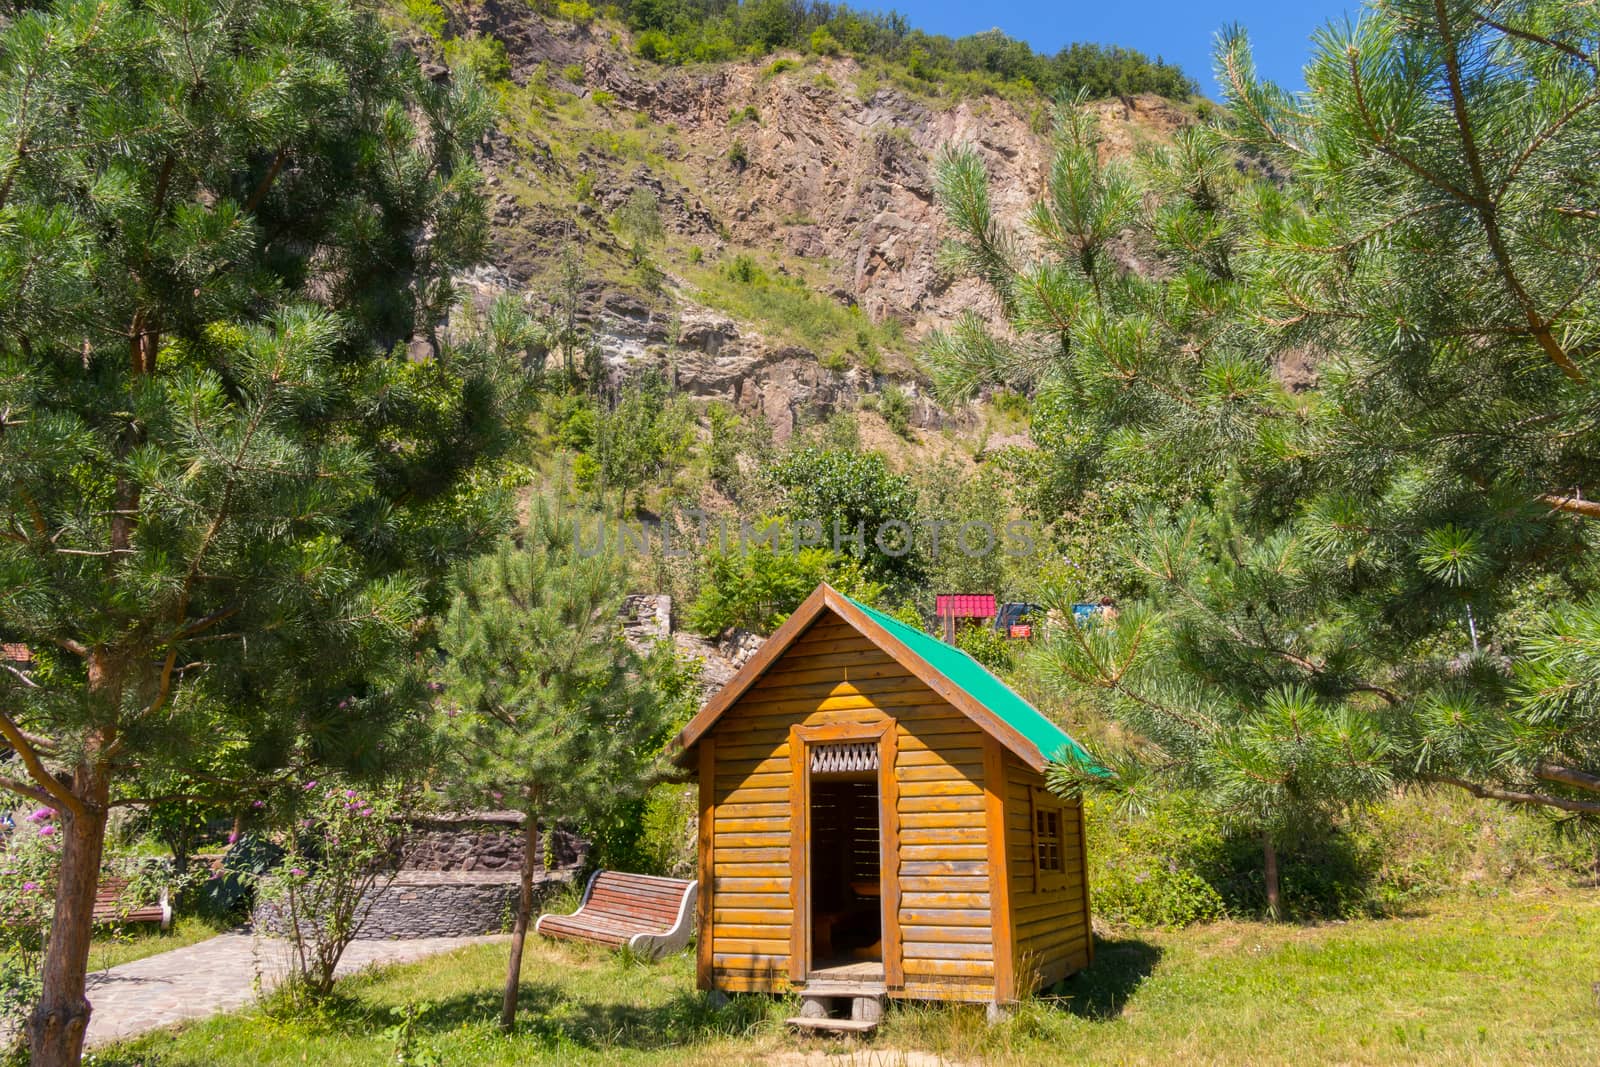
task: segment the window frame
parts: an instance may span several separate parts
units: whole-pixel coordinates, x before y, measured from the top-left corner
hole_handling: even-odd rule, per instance
[[[1050,892],[1063,890],[1070,886],[1071,880],[1068,864],[1066,833],[1068,822],[1065,802],[1042,788],[1036,786],[1031,788],[1029,817],[1031,854],[1036,892]],[[1040,836],[1040,816],[1054,817],[1056,831],[1054,844],[1057,866],[1052,868],[1045,867],[1040,846],[1048,842]]]

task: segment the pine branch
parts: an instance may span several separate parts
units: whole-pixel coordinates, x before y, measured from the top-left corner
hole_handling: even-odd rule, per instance
[[[1474,12],[1473,18],[1480,23],[1509,36],[1557,50],[1579,61],[1592,70],[1600,72],[1594,59],[1576,47],[1530,30],[1503,23],[1479,12]]]
[[[1535,499],[1555,510],[1592,519],[1600,519],[1600,501],[1585,500],[1579,495],[1542,494]]]
[[[1223,58],[1223,63],[1234,97],[1248,110],[1258,126],[1274,141],[1291,152],[1300,153],[1304,151],[1303,146],[1280,131],[1277,127],[1260,108],[1252,93],[1253,84],[1239,68],[1236,56],[1237,45],[1227,49]]]
[[[287,147],[279,149],[275,154],[267,172],[263,177],[244,206],[244,212],[253,214],[270,190],[287,157]]]
[[[1491,195],[1479,153],[1474,129],[1468,113],[1456,41],[1452,35],[1445,0],[1434,0],[1435,21],[1443,43],[1443,54],[1452,108],[1475,193],[1464,200],[1475,208],[1498,270],[1516,302],[1521,308],[1535,338],[1552,362],[1572,381],[1583,382],[1587,379],[1555,338],[1548,321],[1541,316],[1533,299],[1517,276],[1500,229],[1497,204]]]
[[[53,807],[57,802],[49,793],[15,779],[0,777],[0,788],[29,798],[39,803]]]
[[[64,805],[75,817],[87,814],[83,804],[44,766],[38,750],[29,742],[27,736],[17,723],[4,712],[0,712],[0,735],[12,748],[21,760],[31,779],[51,798],[50,803]]]
[[[1589,792],[1600,793],[1600,775],[1541,761],[1534,765],[1533,774],[1539,779],[1566,785]]]
[[[1549,807],[1580,814],[1600,814],[1600,802],[1581,801],[1550,795],[1510,790],[1485,785],[1446,775],[1429,774],[1421,776],[1422,780],[1431,783],[1451,785],[1481,799],[1493,799],[1526,806]]]

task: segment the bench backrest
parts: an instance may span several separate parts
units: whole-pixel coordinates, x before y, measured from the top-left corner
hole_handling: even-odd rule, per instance
[[[129,879],[117,877],[108,877],[101,880],[98,886],[96,896],[96,906],[109,905],[116,905],[128,887]]]
[[[587,914],[593,914],[666,928],[672,926],[677,920],[685,894],[693,883],[680,880],[602,870],[593,880],[583,910]]]

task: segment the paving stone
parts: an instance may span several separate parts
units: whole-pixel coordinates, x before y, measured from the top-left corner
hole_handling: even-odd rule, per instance
[[[255,999],[257,975],[264,991],[276,985],[287,971],[291,950],[288,941],[235,932],[89,975],[88,993],[93,1009],[86,1042],[91,1047],[129,1038],[154,1029],[248,1006]],[[371,966],[415,960],[468,945],[508,940],[503,936],[426,938],[389,941],[355,941],[346,951],[336,971],[342,977]]]

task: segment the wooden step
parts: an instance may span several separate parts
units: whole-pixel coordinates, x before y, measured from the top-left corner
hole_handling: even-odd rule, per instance
[[[786,1025],[795,1029],[819,1032],[862,1034],[871,1033],[879,1024],[875,1021],[871,1021],[826,1017],[792,1017],[786,1020]]]
[[[794,989],[799,995],[810,997],[834,997],[849,998],[865,996],[887,996],[887,985],[881,980],[852,981],[848,980],[808,981]]]

